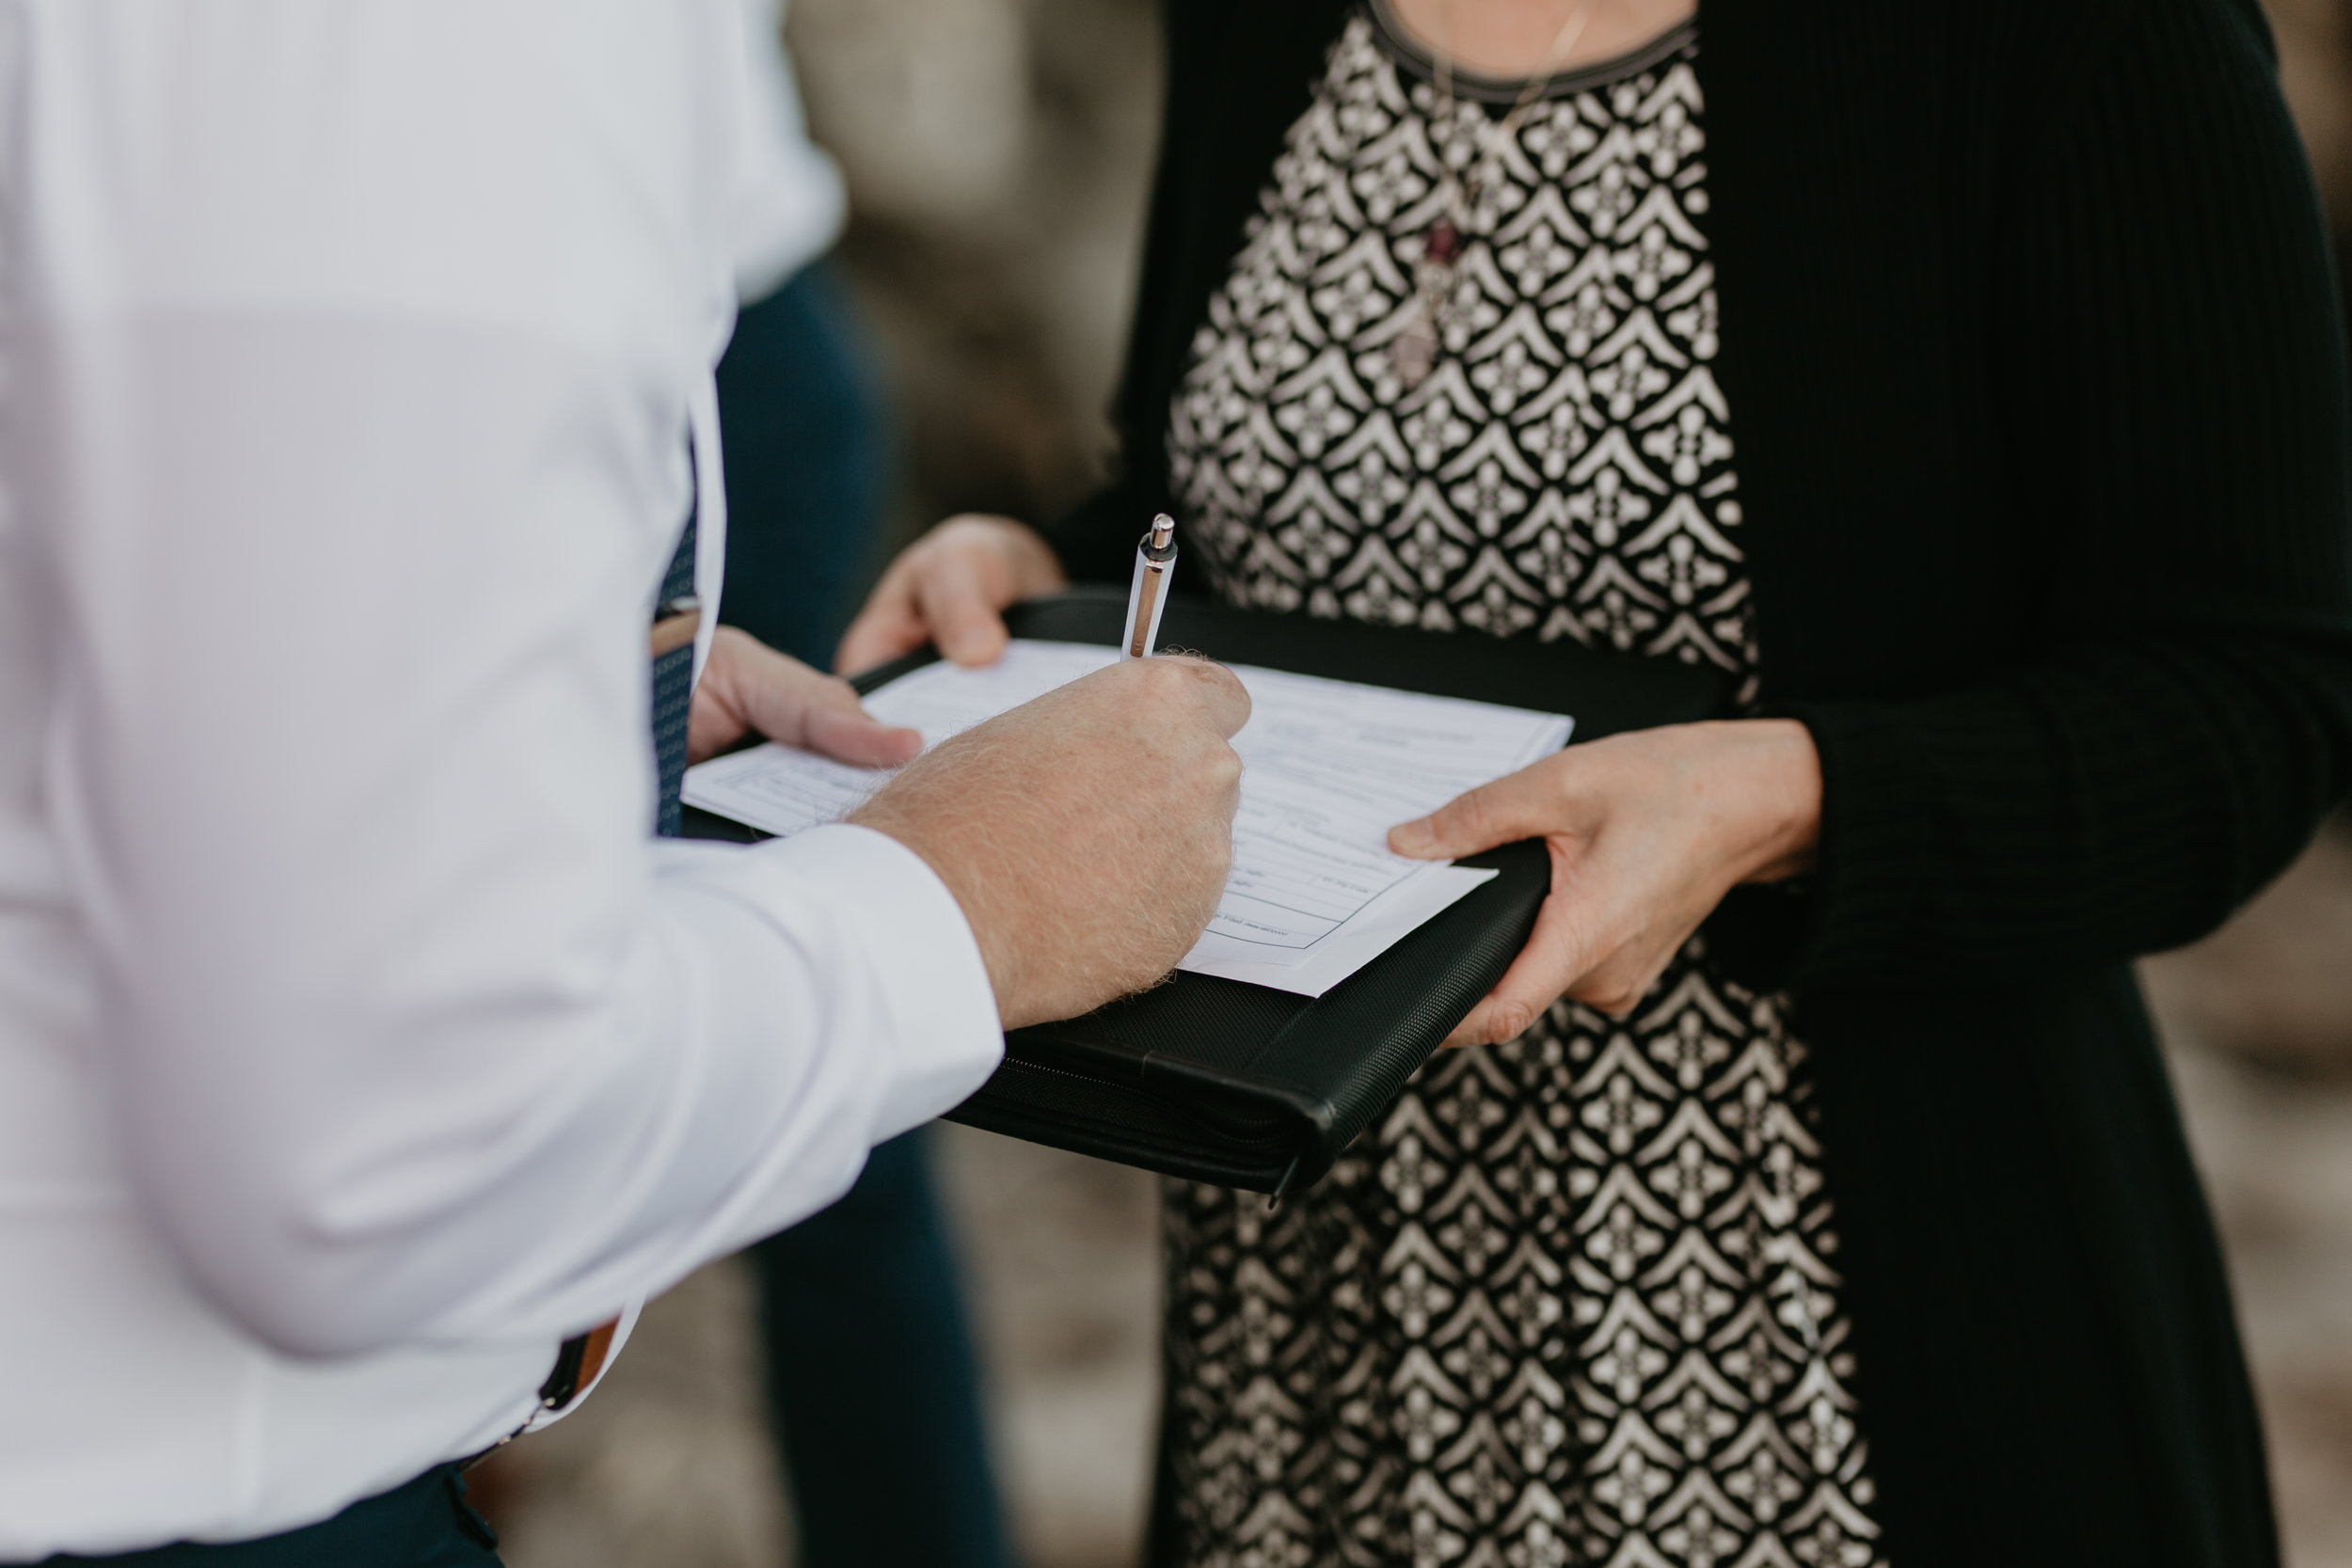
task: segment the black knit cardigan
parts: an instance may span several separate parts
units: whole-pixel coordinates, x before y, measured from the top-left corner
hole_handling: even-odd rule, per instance
[[[2279,871],[2352,780],[2352,485],[2344,351],[2321,217],[2251,0],[1705,0],[1698,36],[1722,319],[1718,377],[1731,407],[1768,705],[1810,726],[1825,775],[1820,865],[1802,897],[1742,889],[1708,927],[1735,974],[1790,989],[1818,1067],[1826,1161],[1854,1320],[1855,1389],[1898,1564],[2273,1564],[2277,1552],[2259,1435],[2217,1244],[2128,960],[2205,933]],[[1074,576],[1123,582],[1143,518],[1168,501],[1164,432],[1186,352],[1345,15],[1345,0],[1170,0],[1168,99],[1133,337],[1118,407],[1125,476],[1047,532]]]

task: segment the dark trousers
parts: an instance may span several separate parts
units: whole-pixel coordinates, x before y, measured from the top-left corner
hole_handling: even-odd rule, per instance
[[[264,1539],[227,1544],[182,1544],[102,1558],[60,1555],[48,1560],[43,1568],[103,1562],[124,1568],[499,1568],[495,1536],[486,1523],[466,1503],[464,1481],[455,1465],[444,1465],[402,1486],[353,1504],[329,1520]]]
[[[756,1246],[750,1255],[762,1289],[761,1327],[769,1354],[770,1391],[799,1514],[803,1563],[808,1568],[1006,1568],[1010,1560],[977,1393],[976,1367],[951,1255],[935,1196],[922,1131],[879,1147],[851,1193],[833,1208]]]

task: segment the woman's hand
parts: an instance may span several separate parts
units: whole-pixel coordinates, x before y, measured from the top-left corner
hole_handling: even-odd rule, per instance
[[[1009,640],[1001,612],[1015,602],[1067,587],[1067,578],[1052,549],[1036,531],[1010,518],[966,514],[945,520],[900,554],[886,571],[839,646],[835,669],[849,674],[901,656],[930,641],[950,661],[969,667],[993,663]]]
[[[1414,858],[1449,859],[1540,835],[1549,847],[1553,881],[1530,940],[1505,974],[1449,1037],[1450,1046],[1499,1042],[1521,1033],[1563,994],[1618,1017],[1631,1011],[1682,945],[1735,884],[1783,879],[1809,867],[1819,832],[1821,789],[1819,760],[1808,730],[1790,720],[1703,722],[1623,734],[1569,749],[1459,797],[1432,815],[1391,831],[1391,848]]]
[[[709,657],[693,692],[689,719],[689,762],[705,760],[754,731],[770,739],[863,767],[898,767],[913,759],[922,748],[918,731],[883,725],[866,713],[850,685],[766,646],[739,629],[722,626],[715,634]]]

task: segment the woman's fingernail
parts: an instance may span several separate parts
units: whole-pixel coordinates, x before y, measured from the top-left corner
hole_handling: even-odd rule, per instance
[[[1425,853],[1434,846],[1434,836],[1425,819],[1418,819],[1393,827],[1389,833],[1390,847],[1396,853],[1408,856]]]

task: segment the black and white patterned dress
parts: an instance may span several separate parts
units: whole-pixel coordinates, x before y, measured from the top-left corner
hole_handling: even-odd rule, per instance
[[[1568,1563],[1658,1568],[1869,1568],[1880,1560],[1804,1050],[1787,1031],[1784,998],[1749,993],[1714,973],[1695,942],[1624,1022],[1565,1002],[1514,1042],[1441,1055],[1318,1188],[1270,1214],[1262,1197],[1186,1183],[1168,1187],[1169,1456],[1178,1568],[1562,1568]],[[1717,316],[1707,243],[1703,116],[1689,27],[1615,63],[1556,81],[1507,143],[1468,230],[1435,370],[1408,390],[1384,346],[1409,320],[1422,236],[1443,213],[1438,161],[1475,156],[1518,86],[1463,81],[1446,124],[1424,60],[1379,9],[1348,20],[1309,110],[1293,125],[1248,242],[1216,296],[1170,414],[1173,486],[1222,594],[1237,604],[1448,631],[1575,641],[1722,666],[1753,689],[1756,662],[1727,404],[1711,375]]]

